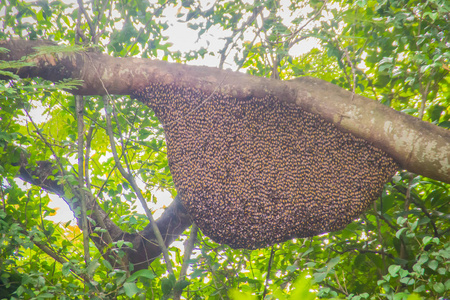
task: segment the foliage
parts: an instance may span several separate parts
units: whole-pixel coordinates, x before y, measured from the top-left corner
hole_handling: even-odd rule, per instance
[[[359,299],[441,299],[450,297],[450,226],[449,185],[403,171],[397,174],[368,213],[341,231],[308,239],[297,239],[273,246],[273,263],[271,249],[237,250],[215,243],[199,233],[186,278],[178,278],[184,260],[179,242],[169,249],[175,275],[169,275],[163,260],[155,260],[149,268],[131,274],[119,264],[112,264],[92,242],[88,245],[90,259],[86,262],[81,229],[69,223],[57,224],[45,218],[56,212],[48,207],[50,197],[38,186],[24,185],[17,179],[20,155],[26,155],[29,166],[37,165],[39,161],[52,161],[60,172],[52,175],[65,187],[61,197],[73,204],[79,192],[77,154],[79,140],[75,97],[64,91],[79,83],[71,81],[54,84],[38,79],[20,79],[6,69],[12,64],[0,62],[0,75],[12,75],[12,80],[2,82],[0,89],[0,172],[1,179],[0,234],[0,298],[25,299],[51,298],[80,299],[88,296],[94,299],[160,299],[172,297],[179,290],[186,299],[259,299],[267,289],[266,299],[298,299],[297,295],[304,293],[311,297]],[[69,46],[65,49],[40,49],[50,54],[60,51],[74,51],[82,46],[117,56],[140,56],[187,63],[201,63],[207,60],[219,67],[229,67],[259,76],[287,79],[305,75],[319,77],[396,109],[446,128],[450,128],[450,51],[450,3],[444,0],[366,0],[291,2],[286,4],[279,1],[158,1],[91,1],[81,9],[74,1],[28,2],[7,0],[0,3],[0,38],[50,39]],[[84,120],[89,190],[114,223],[127,232],[136,232],[149,224],[146,215],[135,212],[138,206],[136,193],[119,172],[112,155],[107,133],[103,98],[93,96],[85,98]],[[145,197],[150,204],[155,202],[154,189],[165,189],[176,195],[168,167],[163,130],[152,111],[128,97],[115,97],[113,126],[122,164],[127,159]],[[197,34],[199,48],[173,51],[176,42],[167,34],[173,21],[170,16]],[[129,242],[120,240],[108,246],[120,259]],[[309,51],[298,53],[310,40],[318,44]],[[217,51],[208,50],[214,45],[221,45]],[[223,39],[213,40],[218,31]],[[179,240],[187,240],[189,230]],[[25,66],[29,61],[14,62]],[[73,212],[80,217],[79,209]]]

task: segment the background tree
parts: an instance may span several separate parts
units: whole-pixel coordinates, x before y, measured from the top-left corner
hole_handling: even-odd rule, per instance
[[[114,117],[108,121],[103,97],[76,97],[64,91],[77,85],[76,81],[66,81],[55,84],[36,78],[20,79],[16,76],[2,85],[0,125],[2,193],[2,206],[0,210],[2,298],[11,293],[17,298],[81,298],[88,295],[95,298],[153,298],[172,297],[225,299],[233,289],[272,299],[283,299],[295,293],[295,280],[309,271],[313,277],[312,287],[320,297],[403,299],[414,292],[426,298],[448,297],[450,288],[449,197],[447,184],[404,171],[396,175],[369,212],[340,232],[307,239],[297,239],[276,245],[272,249],[236,250],[213,242],[193,228],[183,231],[191,222],[176,200],[157,221],[168,247],[174,239],[186,242],[184,247],[170,246],[166,259],[155,259],[160,252],[147,215],[136,213],[139,198],[155,203],[154,188],[165,189],[176,195],[167,163],[162,127],[148,108],[126,96],[113,96],[113,105],[107,109]],[[82,51],[82,47],[120,57],[137,56],[187,63],[202,63],[203,59],[212,57],[219,68],[229,67],[255,75],[284,80],[306,75],[328,80],[356,94],[365,95],[393,108],[443,127],[449,128],[449,31],[450,5],[444,1],[368,1],[289,3],[269,1],[255,3],[218,1],[213,3],[191,1],[125,2],[96,1],[89,3],[41,2],[29,4],[11,1],[0,4],[3,15],[1,38],[52,39],[70,46],[65,49],[40,48],[41,53]],[[200,48],[174,51],[169,43],[171,14],[198,34]],[[55,212],[48,207],[49,199],[42,189],[65,198],[76,216],[81,230],[69,223],[56,225],[45,217]],[[296,47],[302,47],[308,38],[315,38],[320,45],[304,54],[296,55]],[[26,65],[30,62],[6,62],[1,65],[2,70]],[[217,41],[210,38],[219,27],[223,36]],[[110,136],[116,145],[117,160],[111,151]],[[16,177],[32,183],[23,188]],[[3,70],[2,75],[14,75]]]

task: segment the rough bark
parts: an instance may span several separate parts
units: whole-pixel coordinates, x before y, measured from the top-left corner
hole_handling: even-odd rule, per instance
[[[440,181],[450,183],[450,131],[393,110],[375,101],[352,93],[319,79],[305,77],[285,82],[257,77],[240,73],[221,70],[215,68],[191,66],[147,59],[129,58],[117,58],[93,52],[68,53],[64,52],[31,57],[27,60],[35,62],[36,66],[13,71],[21,77],[41,77],[49,80],[56,81],[66,78],[82,79],[84,83],[78,90],[72,93],[83,95],[125,94],[130,95],[151,83],[175,84],[181,87],[194,87],[205,93],[217,92],[235,97],[263,97],[269,94],[274,95],[281,101],[294,102],[305,110],[319,115],[326,120],[333,123],[341,129],[369,141],[389,154],[405,169]],[[13,61],[35,53],[33,47],[45,45],[55,45],[50,42],[17,40],[13,41],[1,41],[0,45],[13,51],[0,55],[1,60]]]

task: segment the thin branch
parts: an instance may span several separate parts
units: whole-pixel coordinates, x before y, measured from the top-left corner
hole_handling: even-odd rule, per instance
[[[422,199],[415,194],[416,193],[411,193],[411,189],[408,183],[408,187],[406,190],[404,187],[400,186],[395,186],[395,189],[399,191],[401,193],[405,193],[408,195],[409,201],[413,203],[422,210],[422,211],[430,220],[430,222],[433,228],[435,238],[440,236],[436,224],[433,219],[431,214],[426,207],[422,202]],[[411,178],[409,182],[413,181],[411,180]]]
[[[343,287],[340,282],[336,272],[335,271],[335,275],[334,273],[336,282],[338,284],[339,288],[344,294],[348,296],[348,292],[345,286]],[[345,279],[345,276],[342,277]]]
[[[189,260],[191,255],[194,248],[195,243],[197,239],[198,228],[196,224],[194,223],[191,228],[191,231],[187,245],[185,246],[185,250],[184,259],[181,271],[180,272],[179,280],[183,279],[186,275],[189,264]]]
[[[133,177],[125,170],[121,164],[117,151],[114,139],[114,135],[112,131],[111,117],[109,100],[109,96],[104,96],[105,112],[107,124],[107,132],[110,140],[111,148],[116,165],[119,171],[126,180],[128,181],[135,192],[141,204],[144,209],[148,219],[149,219],[156,238],[159,245],[162,251],[165,261],[167,267],[167,271],[171,274],[173,274],[173,270],[171,262],[168,251],[158,227],[155,221],[151,212],[148,207],[146,202],[142,194]]]
[[[376,219],[378,235],[379,244],[380,244],[382,249],[384,249],[384,241],[381,230],[381,224],[380,219],[378,215],[378,213],[376,213]],[[382,257],[383,266],[383,270],[386,270],[386,262],[384,254]],[[374,211],[377,212],[377,206],[375,201],[374,204]],[[382,198],[380,197],[381,205],[382,203]]]
[[[108,217],[108,213],[101,208],[93,196],[88,194],[90,198],[88,202],[92,204],[90,217],[95,221],[98,227],[107,229],[98,233],[92,231],[90,237],[104,257],[113,264],[120,263],[122,268],[127,271],[129,262],[133,263],[136,271],[147,268],[151,262],[161,254],[161,249],[157,243],[151,224],[148,224],[141,232],[132,234],[124,232]],[[39,161],[35,162],[35,167],[29,164],[25,154],[21,154],[19,163],[20,167],[18,177],[29,183],[40,187],[51,193],[54,193],[64,199],[69,205],[72,211],[76,210],[80,202],[75,202],[65,198],[64,186],[59,179],[62,173],[49,161]],[[187,212],[180,202],[179,195],[174,200],[164,211],[162,215],[157,221],[158,228],[165,234],[164,239],[167,245],[173,242],[176,238],[180,236],[184,230],[191,226],[192,222]],[[132,248],[126,249],[128,254],[121,260],[116,257],[112,258],[108,255],[115,253],[108,251],[103,251],[109,249],[107,246],[118,240],[126,240],[133,244]],[[5,202],[0,208],[5,209]]]
[[[83,43],[86,41],[86,37],[82,31],[81,29],[81,25],[82,11],[83,10],[79,9],[78,12],[76,24],[75,33],[75,39],[76,39],[75,43],[78,43],[80,38]]]
[[[164,4],[157,9],[156,9],[144,26],[140,29],[136,37],[134,42],[130,48],[129,46],[129,48],[123,57],[127,57],[129,53],[135,46],[137,44],[140,37],[144,31],[145,29],[149,28],[149,25],[152,20],[153,22],[153,16],[157,16],[161,13],[163,9],[165,4]],[[109,1],[104,1],[107,2]]]
[[[92,37],[96,36],[95,35],[95,27],[87,12],[84,7],[83,0],[77,0],[79,7],[79,8],[85,17],[87,22],[90,29],[91,30],[89,30]]]
[[[97,16],[94,16],[94,22],[95,28],[100,28],[100,23],[105,11],[108,4],[112,4],[112,2],[108,1],[104,1],[102,6],[98,11],[98,12]],[[106,28],[104,28],[104,29],[92,36],[92,40],[93,44],[97,45],[101,36],[103,36],[103,35],[106,30]]]
[[[109,137],[113,155],[117,168],[124,178],[128,181],[135,192],[149,220],[155,236],[163,254],[166,265],[169,273],[173,275],[173,270],[168,251],[158,227],[155,221],[151,212],[148,207],[144,198],[132,175],[126,172],[120,162],[115,145],[114,136],[112,129],[110,112],[108,112],[109,104],[109,100],[111,97],[101,77],[96,68],[94,68],[97,74],[101,84],[107,96],[103,96],[105,107],[105,112],[107,124],[107,132]],[[88,55],[89,60],[92,62],[92,58]]]
[[[212,268],[210,264],[210,262],[208,262],[208,266],[209,270],[212,274],[212,280],[214,287],[218,293],[219,296],[221,300],[224,300],[224,297],[222,296],[222,292],[217,283],[216,277],[217,277],[215,272]],[[228,298],[226,295],[225,297],[228,299]]]
[[[242,67],[244,65],[245,61],[247,58],[250,52],[251,51],[244,51],[244,55],[241,61],[238,65],[235,71],[239,71]],[[250,43],[250,45],[253,45],[258,37],[259,37],[263,28],[264,27],[260,27],[255,35],[253,39]]]
[[[351,101],[353,101],[356,93],[356,74],[354,65],[349,55],[347,48],[344,48],[344,53],[348,63],[349,64],[351,68],[353,81],[352,84],[352,94]]]
[[[377,217],[378,217],[386,223],[389,227],[395,231],[398,231],[399,229],[398,227],[394,225],[388,220],[380,213],[376,213]]]
[[[49,149],[52,153],[56,161],[60,168],[60,170],[64,176],[67,175],[59,158],[56,154],[53,148],[47,140],[42,134],[40,129],[39,129],[37,125],[32,118],[27,109],[24,109],[24,110],[30,121],[34,127],[39,137]],[[71,185],[67,182],[73,192],[75,192]]]
[[[292,38],[294,37],[302,31],[307,25],[318,17],[326,6],[327,2],[328,1],[324,1],[323,4],[312,17],[308,19],[309,20],[294,32],[291,35],[290,41],[288,45],[288,49],[290,49],[293,45],[297,43],[303,39],[303,36],[294,40]]]
[[[126,143],[124,141],[120,123],[117,116],[116,110],[116,106],[112,98],[110,98],[112,105],[111,104],[112,111],[112,115],[113,115],[115,120],[119,138],[121,146],[121,154],[120,158],[123,158],[124,161],[129,175],[132,176],[132,172],[131,169],[126,153],[127,153],[126,148],[126,144],[129,144],[128,143],[128,138]],[[130,133],[133,128],[133,124],[132,124],[125,118],[124,118],[128,123],[130,126]]]
[[[15,219],[16,224],[18,224],[22,229],[20,230],[22,234],[29,237],[30,239],[33,243],[35,245],[46,254],[54,260],[59,263],[62,264],[71,263],[67,259],[61,256],[52,249],[46,245],[30,236],[28,231],[23,227],[25,226],[16,220]],[[74,272],[73,268],[71,268],[72,274],[80,280],[82,281],[86,281],[86,277],[82,274],[78,274]]]
[[[79,200],[81,203],[81,227],[83,234],[83,240],[84,256],[86,267],[89,265],[90,258],[89,249],[89,231],[87,219],[87,206],[86,202],[87,198],[84,189],[84,148],[84,121],[83,117],[84,107],[84,96],[75,96],[76,106],[77,121],[78,133],[78,179],[80,199]],[[88,278],[90,277],[90,274],[87,274]]]
[[[412,201],[415,205],[421,209],[424,214],[428,217],[433,228],[434,234],[435,237],[439,237],[439,235],[437,227],[434,221],[432,216],[427,209],[425,205],[424,205],[419,201],[418,201],[415,199],[412,200]]]
[[[269,260],[267,273],[264,287],[264,291],[263,294],[262,299],[264,299],[267,293],[268,286],[269,282],[271,269],[273,261],[274,253],[274,246],[272,246],[271,249],[270,259]]]
[[[348,294],[348,293],[340,289],[333,286],[326,282],[323,284],[336,292],[340,293],[346,296],[347,298]]]
[[[256,19],[261,13],[265,7],[264,5],[260,5],[262,6],[258,6],[258,8],[254,9],[254,10],[252,14],[247,21],[242,24],[243,25],[238,28],[233,30],[233,31],[229,38],[226,39],[226,42],[223,48],[219,52],[221,55],[218,69],[223,69],[223,66],[226,59],[230,53],[234,46],[236,46],[236,42],[245,31]],[[228,50],[228,48],[231,43],[233,43],[232,45]],[[258,35],[255,35],[255,39],[256,37]]]
[[[183,262],[178,281],[182,281],[186,277],[187,269],[188,271],[190,257],[194,248],[195,243],[197,239],[198,228],[196,224],[194,223],[191,228],[191,232],[188,241],[187,239],[187,244],[185,245],[185,249]],[[173,299],[175,300],[179,300],[181,296],[182,292],[181,288],[178,290],[174,291],[174,295]]]
[[[89,170],[90,153],[91,147],[92,138],[94,131],[95,127],[91,125],[89,129],[88,133],[86,137],[86,150],[84,162],[84,173],[85,183],[88,190],[92,189],[91,188],[91,184]]]

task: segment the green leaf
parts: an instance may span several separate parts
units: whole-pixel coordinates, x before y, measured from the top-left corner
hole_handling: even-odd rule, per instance
[[[161,281],[161,290],[162,290],[164,295],[168,295],[172,290],[174,286],[175,282],[174,278],[176,278],[172,275],[169,275],[169,278],[162,278]]]
[[[100,262],[99,264],[98,260],[93,260],[91,261],[90,261],[88,266],[86,270],[87,274],[89,274],[93,275],[94,274],[96,269],[100,266]]]
[[[334,269],[334,266],[338,264],[340,260],[340,256],[339,256],[332,258],[327,264],[327,274],[333,267]]]
[[[402,283],[407,285],[411,285],[415,284],[415,280],[413,278],[407,277],[403,277],[405,278],[401,278],[400,281]]]
[[[144,269],[142,270],[137,271],[130,276],[126,281],[128,282],[132,282],[139,278],[140,277],[146,278],[152,280],[157,277],[153,271],[146,269]]]
[[[319,273],[314,273],[313,276],[314,274],[314,279],[316,283],[322,282],[325,278],[326,278],[327,274],[326,272],[321,272]]]
[[[390,266],[389,266],[388,270],[390,274],[392,277],[396,277],[397,275],[397,274],[401,268],[401,266],[397,265],[392,265]]]
[[[396,237],[399,238],[400,238],[400,237],[403,233],[404,232],[409,229],[405,227],[404,227],[402,228],[396,232]]]
[[[422,239],[423,243],[424,246],[428,244],[433,238],[432,236],[427,236]]]
[[[108,261],[104,259],[103,261],[102,259],[102,264],[109,270],[113,270],[113,268],[111,264],[108,262],[110,261]]]
[[[195,269],[190,275],[191,278],[195,278],[203,275],[204,271],[205,270],[199,269]]]
[[[436,270],[439,264],[438,261],[434,260],[432,260],[428,262],[428,266],[433,270]]]
[[[408,270],[400,269],[399,274],[401,278],[405,277],[405,276],[409,275],[409,274]]]
[[[123,285],[124,290],[126,295],[131,298],[132,297],[141,291],[136,285],[134,282],[125,282]]]
[[[291,265],[287,267],[286,270],[291,273],[291,272],[295,272],[298,268],[298,267],[294,265]]]
[[[192,283],[186,280],[180,280],[182,281],[177,281],[174,287],[175,290],[177,290],[181,291],[185,289],[185,288],[191,284]]]
[[[41,293],[43,294],[39,294],[37,297],[37,299],[43,299],[54,298],[54,295],[50,293]]]
[[[445,287],[443,283],[439,282],[438,282],[433,285],[433,289],[438,293],[441,294],[445,292]]]
[[[66,276],[71,272],[70,267],[70,263],[68,262],[66,263],[64,263],[62,268],[61,271],[64,277],[65,276]]]
[[[448,279],[445,283],[445,288],[446,290],[450,290],[450,279]]]

